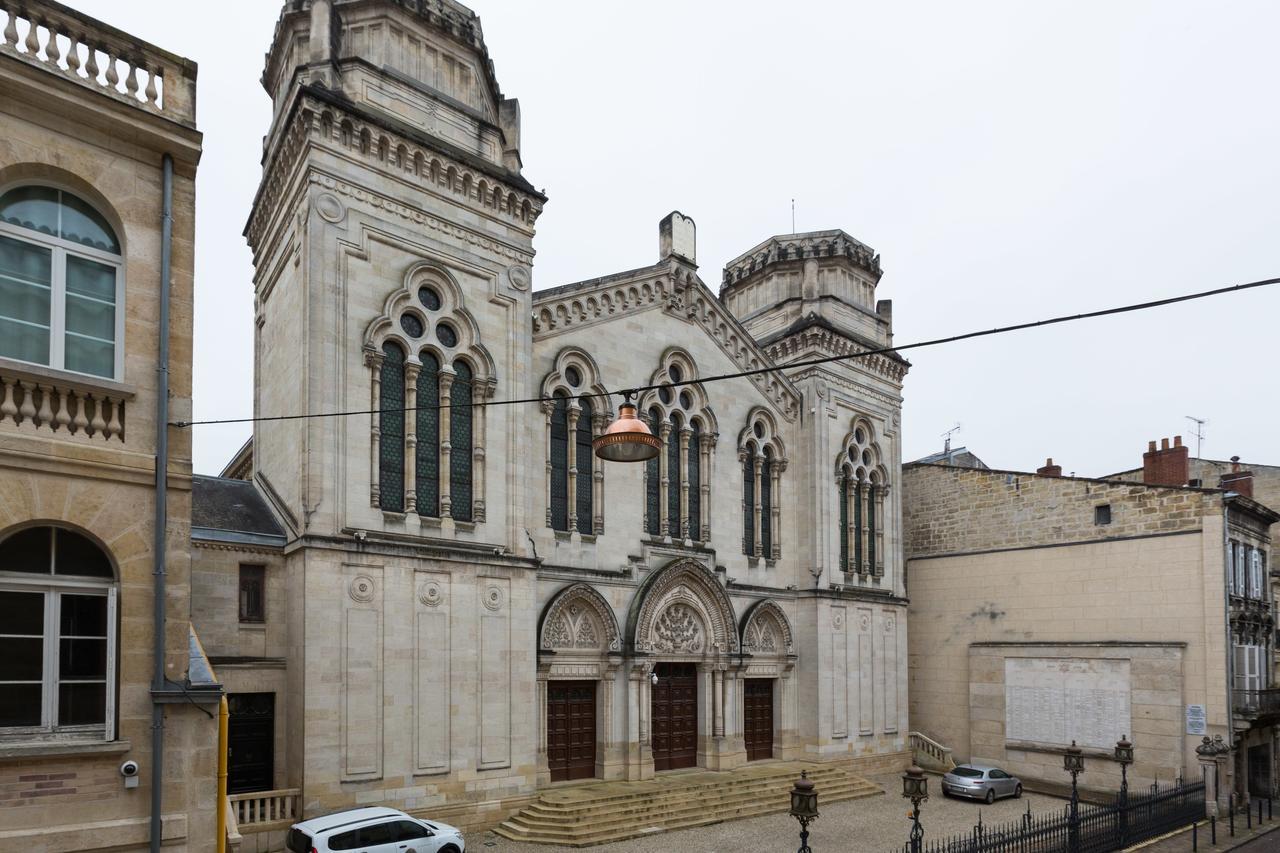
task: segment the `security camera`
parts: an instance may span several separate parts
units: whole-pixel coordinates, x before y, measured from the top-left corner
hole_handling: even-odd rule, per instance
[[[127,760],[120,765],[119,771],[124,779],[126,788],[136,788],[139,784],[139,780],[138,775],[140,770],[139,765],[135,760]]]

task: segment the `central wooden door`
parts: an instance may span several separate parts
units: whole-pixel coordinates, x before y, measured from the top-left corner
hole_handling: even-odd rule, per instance
[[[651,708],[652,732],[651,740],[655,770],[660,771],[692,767],[696,767],[697,729],[697,672],[695,664],[670,664],[658,664],[655,668],[659,683],[653,688]]]
[[[228,793],[240,793],[273,790],[275,693],[234,693],[228,695]]]
[[[748,761],[754,761],[773,757],[773,679],[747,679],[745,683],[744,706],[744,733]]]
[[[595,778],[596,730],[596,682],[580,681],[553,681],[548,683],[547,698],[547,722],[548,756],[551,781],[558,781]]]

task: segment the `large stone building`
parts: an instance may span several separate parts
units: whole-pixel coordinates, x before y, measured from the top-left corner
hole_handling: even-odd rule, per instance
[[[1138,481],[1065,477],[1052,461],[1034,474],[914,463],[904,467],[904,528],[910,592],[911,714],[913,728],[951,748],[957,760],[994,761],[1027,778],[1062,782],[1061,750],[1075,739],[1091,758],[1082,785],[1114,791],[1121,775],[1110,751],[1121,735],[1129,735],[1138,754],[1130,779],[1199,778],[1196,748],[1205,736],[1220,736],[1234,748],[1221,790],[1263,797],[1274,794],[1280,693],[1271,688],[1269,667],[1274,655],[1275,604],[1269,576],[1271,529],[1280,515],[1250,497],[1239,481],[1232,490],[1189,484],[1186,448],[1176,439],[1147,451]]]
[[[195,64],[54,2],[0,3],[0,422],[0,850],[140,850],[154,837],[168,850],[210,850],[214,831],[216,722],[210,718],[221,695],[189,629],[190,445],[188,433],[157,426],[157,418],[190,417],[194,182],[202,142],[195,126]],[[157,439],[168,436],[167,498],[157,514]],[[163,524],[167,558],[156,566],[156,518]],[[165,226],[166,186],[171,188],[171,240]],[[159,317],[169,314],[166,360]],[[153,837],[151,819],[158,785],[161,793]],[[156,583],[163,585],[163,612],[157,612]],[[152,751],[158,734],[163,756]]]
[[[519,106],[500,92],[476,16],[453,1],[292,0],[280,16],[262,80],[274,103],[261,186],[245,230],[255,258],[256,414],[361,412],[352,416],[262,421],[224,478],[196,479],[194,584],[201,589],[195,621],[233,701],[233,784],[298,789],[305,814],[376,802],[447,816],[518,803],[553,781],[582,778],[638,780],[675,767],[732,768],[767,757],[804,758],[869,770],[902,766],[907,756],[907,681],[899,490],[901,384],[908,364],[893,355],[806,367],[806,359],[884,347],[892,338],[890,303],[875,299],[881,261],[869,247],[839,230],[771,237],[725,265],[718,295],[698,275],[694,221],[676,212],[661,221],[656,263],[534,292],[532,239],[545,198],[522,174]],[[590,445],[617,413],[620,389],[643,386],[638,405],[665,447],[647,464],[600,463]],[[701,384],[698,379],[777,365],[783,370]],[[237,766],[236,739],[253,741],[253,767]],[[238,703],[251,727],[236,732]]]

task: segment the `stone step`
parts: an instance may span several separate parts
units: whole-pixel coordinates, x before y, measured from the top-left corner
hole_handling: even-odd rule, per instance
[[[637,783],[594,783],[545,791],[537,800],[494,829],[498,835],[513,840],[577,847],[613,842],[674,829],[703,826],[729,820],[785,811],[790,806],[788,793],[802,767],[818,787],[821,802],[837,802],[882,794],[882,789],[837,767],[789,763],[746,768],[732,773],[694,773],[687,779],[672,775]]]

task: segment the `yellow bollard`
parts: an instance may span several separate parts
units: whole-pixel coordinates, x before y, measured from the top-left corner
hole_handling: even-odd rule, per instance
[[[227,700],[224,694],[220,702],[218,717],[217,797],[216,806],[216,830],[217,836],[216,847],[217,853],[225,853],[226,847],[227,816],[228,736],[229,713]]]

